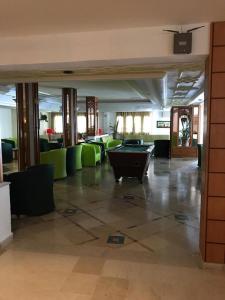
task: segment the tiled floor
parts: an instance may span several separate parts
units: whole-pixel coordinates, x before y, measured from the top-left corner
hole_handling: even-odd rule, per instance
[[[181,300],[185,299],[214,300],[225,299],[225,272],[221,270],[200,269],[200,260],[198,246],[200,198],[200,181],[196,161],[175,159],[171,160],[153,160],[150,165],[148,176],[141,185],[136,179],[127,179],[119,183],[115,183],[111,169],[108,164],[94,168],[86,168],[79,172],[72,178],[55,182],[56,212],[40,217],[13,220],[14,239],[8,250],[0,256],[0,300],[22,299],[87,300],[149,300],[162,299]],[[124,244],[107,244],[109,235],[124,237]]]

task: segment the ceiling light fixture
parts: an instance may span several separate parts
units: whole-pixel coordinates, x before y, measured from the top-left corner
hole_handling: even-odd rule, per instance
[[[64,69],[63,74],[69,75],[74,73],[74,71],[70,70],[65,70]]]

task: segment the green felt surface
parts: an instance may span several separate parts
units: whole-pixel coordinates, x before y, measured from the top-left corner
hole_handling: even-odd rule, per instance
[[[117,152],[146,152],[149,148],[149,146],[141,145],[135,145],[131,146],[123,146],[116,148],[110,151]]]

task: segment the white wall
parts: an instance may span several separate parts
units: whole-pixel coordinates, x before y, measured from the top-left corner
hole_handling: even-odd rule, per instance
[[[170,121],[170,111],[165,111],[153,110],[151,116],[151,134],[156,135],[170,135],[170,128],[157,128],[157,121]]]
[[[0,134],[2,138],[14,137],[15,136],[14,134],[16,130],[16,126],[13,114],[13,109],[5,107],[0,107]]]
[[[9,184],[7,183],[0,183],[0,245],[5,243],[12,237],[11,226],[11,220],[10,203],[9,188]]]

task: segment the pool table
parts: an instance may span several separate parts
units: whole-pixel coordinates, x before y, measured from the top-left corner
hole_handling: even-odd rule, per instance
[[[154,147],[153,145],[149,146],[150,145],[123,145],[125,146],[120,146],[113,149],[107,151],[110,163],[113,169],[116,182],[118,182],[121,177],[137,177],[141,184],[143,181],[143,177],[147,172],[150,160],[151,155],[153,151]]]

